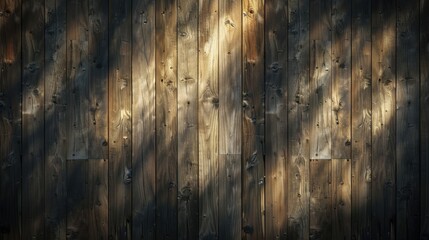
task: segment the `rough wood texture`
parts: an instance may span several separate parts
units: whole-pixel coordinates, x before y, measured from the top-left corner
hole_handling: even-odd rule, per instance
[[[45,205],[44,192],[44,160],[45,156],[44,147],[44,92],[45,94],[44,70],[44,1],[41,0],[35,1],[26,0],[22,2],[22,71],[22,104],[21,108],[22,114],[22,202],[22,219],[21,223],[22,239],[45,239],[44,230],[45,221],[44,220]]]
[[[89,91],[88,142],[88,157],[91,159],[108,159],[108,118],[106,118],[108,111],[108,50],[108,4],[103,0],[88,0],[88,15],[89,47],[88,51]]]
[[[218,132],[219,126],[219,114],[218,76],[218,40],[219,36],[218,27],[219,21],[218,4],[218,0],[199,0],[199,30],[198,43],[199,51],[198,58],[199,62],[198,75],[198,97],[199,101],[198,124],[199,160],[199,238],[209,240],[218,238],[219,234],[218,219],[219,221],[218,208],[218,202],[219,198],[218,191],[218,168],[219,158],[218,154],[219,138]]]
[[[154,239],[155,237],[155,203],[155,185],[156,181],[155,176],[155,0],[149,0],[143,1],[135,0],[132,3],[133,10],[132,23],[132,40],[133,44],[132,57],[132,131],[132,161],[133,171],[132,192],[133,216],[132,239]]]
[[[420,183],[421,195],[421,221],[420,225],[421,232],[420,239],[429,239],[429,161],[429,138],[429,114],[422,114],[429,111],[429,68],[426,67],[429,66],[429,25],[427,24],[429,21],[429,14],[420,14],[420,114],[420,156],[421,166],[420,175],[421,179]],[[420,0],[420,13],[429,13],[429,0]]]
[[[372,223],[371,226],[372,237],[376,239],[391,239],[395,231],[395,187],[396,183],[395,174],[395,116],[396,58],[395,50],[396,14],[395,5],[388,0],[372,2],[372,80],[371,84],[372,88],[372,155],[371,184]]]
[[[131,69],[131,0],[124,1],[120,0],[111,0],[109,9],[109,107],[109,194],[109,205],[108,209],[109,229],[108,233],[110,238],[121,239],[126,239],[131,237],[131,224],[132,219],[131,204],[131,183],[132,179],[131,158]]]
[[[0,21],[0,239],[20,239],[20,228],[21,220],[20,215],[21,209],[21,163],[20,159],[21,151],[21,97],[21,28],[21,1],[1,1],[0,4]]]
[[[309,187],[309,98],[309,9],[309,0],[291,0],[288,3],[289,24],[288,35],[288,83],[287,87],[288,109],[288,155],[287,159],[288,163],[288,201],[288,236],[293,239],[309,239],[309,198],[310,194]]]
[[[332,217],[333,213],[332,202],[332,160],[311,160],[310,164],[310,230],[309,239],[332,239]]]
[[[67,115],[66,122],[68,139],[67,143],[67,159],[88,159],[88,139],[89,93],[89,72],[88,51],[89,47],[88,24],[88,0],[71,0],[67,2],[67,93]]]
[[[266,214],[265,218],[266,222],[266,239],[286,238],[287,226],[287,179],[287,139],[284,138],[287,136],[287,40],[287,30],[282,23],[287,21],[287,7],[284,1],[280,0],[274,1],[266,1],[265,6],[265,87],[266,102],[265,115],[266,119],[265,140],[266,152],[265,161],[265,184]]]
[[[332,159],[332,216],[332,239],[351,239],[351,227],[352,223],[351,218],[352,203],[351,198],[351,161],[348,159]]]
[[[352,153],[351,157],[352,165],[352,201],[353,205],[352,210],[352,239],[369,239],[371,235],[371,168],[371,89],[371,73],[372,69],[371,60],[371,2],[368,0],[363,1],[354,1],[352,7],[352,61],[351,65],[352,71],[352,121],[351,125],[352,131]]]
[[[67,201],[66,178],[67,143],[68,139],[67,128],[67,102],[66,42],[66,11],[65,2],[56,0],[45,1],[45,125],[49,127],[45,127],[45,151],[46,155],[45,162],[45,205],[48,206],[45,211],[46,221],[45,223],[46,239],[64,239],[66,235],[66,205]]]
[[[178,239],[198,239],[198,194],[198,115],[198,60],[197,56],[198,52],[198,1],[178,0],[178,10],[177,17],[178,59],[177,75],[178,81],[178,145]]]
[[[264,169],[264,124],[265,122],[264,109],[265,102],[264,95],[264,9],[263,0],[246,0],[242,2],[243,15],[243,88],[242,139],[243,143],[242,150],[242,178],[243,226],[243,236],[247,239],[264,239],[264,214],[265,209],[264,194],[264,178],[265,174]]]
[[[351,97],[351,15],[352,11],[351,6],[351,0],[332,0],[332,66],[332,114],[331,118],[332,140],[332,144],[331,148],[332,158],[350,159],[351,155]]]
[[[397,0],[397,6],[398,11],[397,16],[396,50],[397,51],[396,74],[397,79],[396,94],[396,160],[397,164],[396,177],[397,182],[396,197],[396,222],[397,226],[396,231],[396,237],[399,239],[418,239],[420,231],[420,183],[419,170],[420,166],[419,147],[419,108],[420,104],[419,93],[420,86],[419,81],[419,15],[413,14],[419,7],[419,0]]]
[[[332,29],[331,18],[331,0],[310,0],[310,72],[310,104],[309,108],[310,114],[310,157],[316,159],[331,159],[331,135],[332,100],[331,96],[332,78],[332,37],[331,33]]]
[[[178,225],[177,210],[178,203],[177,180],[178,139],[177,138],[177,78],[177,37],[176,33],[177,25],[177,0],[161,0],[156,2],[156,14],[155,27],[156,35],[155,68],[156,90],[156,196],[156,224],[157,228],[156,235],[158,239],[176,238],[178,232],[177,225]]]
[[[89,159],[87,165],[88,163],[88,176],[87,180],[88,200],[88,229],[89,227],[88,239],[108,239],[108,161],[105,159]]]

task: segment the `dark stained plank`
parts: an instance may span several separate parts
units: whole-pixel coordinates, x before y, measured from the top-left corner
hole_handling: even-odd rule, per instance
[[[67,150],[67,159],[88,159],[88,137],[89,91],[89,76],[88,47],[89,42],[88,31],[88,0],[71,0],[67,2],[67,91],[67,141],[68,145]]]
[[[241,45],[242,41],[242,8],[241,1],[235,0],[219,0],[219,92],[219,153],[221,156],[219,160],[219,239],[239,239],[241,236],[241,166],[242,142],[241,132],[242,110],[242,65],[241,61],[242,53]]]
[[[178,223],[177,212],[178,193],[177,190],[177,162],[178,158],[177,119],[177,35],[177,0],[161,0],[156,2],[155,20],[156,42],[155,57],[156,101],[156,207],[157,211],[156,216],[156,235],[157,239],[162,239],[177,238],[177,228]]]
[[[129,239],[131,235],[132,208],[131,203],[131,180],[132,175],[131,164],[131,82],[131,0],[124,1],[120,0],[110,0],[109,5],[109,78],[108,84],[109,104],[109,181],[108,213],[109,225],[108,231],[109,238],[120,239]]]
[[[288,57],[288,82],[287,86],[288,112],[288,133],[287,137],[288,147],[288,186],[287,190],[288,194],[288,236],[292,239],[309,239],[309,197],[310,193],[309,188],[309,157],[310,153],[309,138],[309,48],[309,10],[310,8],[308,0],[290,0],[288,3]]]
[[[420,121],[419,113],[420,107],[419,90],[420,92],[419,71],[419,17],[416,12],[419,8],[419,0],[397,0],[397,16],[396,49],[397,53],[396,64],[396,76],[397,80],[396,93],[396,160],[397,164],[396,173],[397,186],[396,193],[396,222],[397,226],[396,231],[396,239],[418,239],[420,234],[420,179],[419,172],[420,166],[419,145],[420,131],[419,127]]]
[[[198,114],[198,14],[198,1],[178,0],[177,25],[178,56],[177,57],[178,64],[177,68],[178,88],[178,113],[177,111],[178,123],[178,204],[178,239],[198,239],[198,211],[199,207],[198,198]]]
[[[332,206],[332,160],[311,160],[310,163],[310,230],[309,239],[319,239],[323,240],[328,239],[332,239],[332,213],[333,215]]]
[[[243,55],[243,103],[242,126],[242,139],[243,143],[242,152],[242,177],[243,229],[243,233],[246,239],[263,239],[265,222],[264,215],[265,207],[264,194],[264,149],[264,88],[264,11],[263,0],[246,0],[242,2],[243,14],[243,39],[242,43]]]
[[[66,161],[67,169],[66,181],[67,187],[67,215],[66,219],[67,225],[67,230],[66,235],[67,239],[89,239],[89,228],[88,224],[89,222],[88,215],[89,211],[88,200],[88,160],[74,161],[70,160]]]
[[[381,1],[372,1],[372,8],[372,80],[371,84],[372,88],[372,150],[371,187],[372,221],[371,226],[372,238],[377,239],[391,239],[395,233],[395,187],[396,183],[395,174],[395,97],[396,78],[395,76],[396,68],[395,42],[396,12],[395,5],[388,0]]]
[[[50,206],[45,209],[46,220],[45,225],[46,239],[65,239],[66,235],[66,205],[67,201],[66,182],[66,169],[67,147],[68,136],[67,133],[67,93],[66,50],[67,46],[66,35],[66,7],[64,1],[54,0],[47,0],[45,3],[45,127],[45,157],[45,206]]]
[[[20,162],[21,151],[21,69],[21,1],[0,1],[0,28],[0,239],[20,239],[20,223],[21,173],[21,160]]]
[[[44,208],[45,204],[44,193],[44,160],[45,156],[44,147],[44,99],[45,95],[44,68],[44,1],[40,0],[35,1],[31,0],[24,0],[22,3],[22,30],[21,34],[22,38],[22,95],[22,197],[21,201],[22,207],[22,218],[21,225],[22,239],[45,239],[44,230],[45,223],[44,218]]]
[[[429,66],[429,25],[427,24],[429,21],[429,14],[420,14],[420,114],[420,155],[421,167],[420,171],[421,183],[420,187],[421,191],[421,232],[420,239],[429,239],[429,148],[426,146],[429,146],[429,114],[422,114],[429,112],[429,68],[426,66]],[[420,0],[420,13],[429,13],[429,0]]]
[[[218,162],[219,158],[218,153],[219,138],[218,131],[219,127],[218,110],[219,105],[218,86],[218,38],[219,34],[218,29],[218,21],[219,17],[218,8],[218,0],[199,0],[199,16],[198,43],[199,47],[198,56],[198,91],[199,104],[198,121],[199,161],[199,235],[199,239],[217,239],[219,235],[218,219]]]
[[[240,239],[241,237],[241,188],[241,178],[240,174],[241,168],[241,154],[219,154],[219,165],[224,165],[224,171],[219,171],[219,239]]]
[[[89,159],[87,169],[88,174],[87,181],[87,188],[88,203],[87,207],[88,225],[89,230],[88,235],[88,239],[108,239],[108,163],[107,159]]]
[[[266,235],[266,239],[286,238],[287,226],[287,203],[288,193],[287,170],[286,166],[287,162],[287,130],[287,43],[287,28],[282,24],[287,22],[287,6],[285,2],[281,0],[275,1],[267,1],[265,4],[265,93],[265,115],[266,121],[265,128],[265,182],[265,205],[266,213],[265,217]]]
[[[88,147],[88,158],[93,159],[108,159],[108,153],[108,84],[108,10],[108,4],[103,0],[88,0],[88,33],[89,47],[88,51],[89,91],[89,100]]]
[[[351,4],[352,1],[346,0],[332,0],[332,58],[332,114],[331,118],[332,140],[332,147],[331,145],[332,158],[346,159],[350,159],[351,155],[351,75],[351,15],[352,11]]]
[[[332,159],[332,239],[351,239],[351,227],[352,223],[351,218],[352,203],[351,198],[352,198],[351,179],[351,163],[350,159]]]
[[[310,104],[309,108],[310,114],[310,157],[313,159],[331,159],[331,133],[332,101],[331,97],[332,77],[332,37],[331,33],[332,29],[331,18],[331,0],[310,0],[310,90]]]
[[[352,106],[352,120],[351,124],[352,136],[352,221],[352,233],[351,235],[353,239],[369,239],[371,232],[371,131],[371,29],[371,4],[369,0],[362,1],[353,1],[352,6],[352,61],[351,65],[352,73],[352,98],[351,102]]]
[[[137,0],[132,1],[132,48],[132,111],[132,162],[133,170],[132,193],[133,197],[132,202],[133,216],[132,239],[154,239],[155,237],[155,173],[155,0],[149,0],[143,1]]]

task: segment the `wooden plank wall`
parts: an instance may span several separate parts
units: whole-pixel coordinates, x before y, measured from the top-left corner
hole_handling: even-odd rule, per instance
[[[0,0],[0,240],[19,239],[429,239],[429,27],[429,1],[423,0],[149,0]]]

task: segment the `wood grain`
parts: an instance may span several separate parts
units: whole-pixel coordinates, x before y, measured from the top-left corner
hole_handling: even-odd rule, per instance
[[[309,183],[309,157],[310,153],[309,144],[309,46],[309,10],[310,6],[308,0],[292,0],[288,2],[288,13],[290,14],[288,18],[288,50],[288,83],[287,87],[288,111],[288,136],[288,185],[288,236],[293,239],[309,239],[309,198],[310,194]]]
[[[352,220],[351,222],[352,199],[351,192],[352,194],[351,175],[351,163],[350,159],[332,159],[332,227],[332,239],[351,239],[351,232]]]
[[[263,214],[265,210],[264,193],[264,178],[265,174],[264,169],[264,126],[265,122],[264,107],[265,103],[264,94],[264,10],[263,0],[247,0],[242,2],[243,14],[243,61],[243,97],[242,130],[242,139],[243,143],[242,150],[242,194],[243,212],[242,216],[243,226],[243,235],[248,239],[264,239],[264,234],[265,220]]]
[[[219,137],[218,133],[219,127],[219,85],[219,71],[218,55],[219,33],[218,27],[219,21],[218,0],[209,1],[207,0],[200,0],[199,5],[198,48],[198,96],[199,104],[198,115],[199,181],[199,239],[217,239],[219,235],[219,217],[218,213],[219,191],[218,192],[219,174],[218,168],[219,166]]]
[[[132,192],[133,216],[132,239],[155,239],[155,209],[156,205],[155,198],[156,185],[155,158],[155,53],[155,0],[150,0],[144,1],[134,0],[132,3],[133,8],[132,19],[132,109],[132,161],[133,171]]]

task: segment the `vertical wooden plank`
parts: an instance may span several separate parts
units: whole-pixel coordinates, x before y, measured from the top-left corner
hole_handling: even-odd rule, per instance
[[[102,0],[88,0],[88,15],[88,33],[89,47],[88,52],[89,64],[88,68],[89,74],[89,99],[88,148],[88,157],[91,159],[108,159],[108,90],[107,88],[108,78],[108,5]]]
[[[67,230],[66,235],[67,239],[89,239],[88,214],[88,160],[74,161],[66,161],[67,169],[67,174],[66,178],[67,186],[67,216],[66,220],[67,224]]]
[[[351,239],[351,224],[352,226],[351,217],[351,199],[352,195],[351,186],[351,163],[350,159],[332,159],[332,203],[332,239]]]
[[[199,157],[199,194],[200,198],[199,205],[199,239],[218,239],[219,234],[218,219],[218,202],[219,198],[218,191],[218,160],[219,162],[218,149],[219,140],[218,131],[219,122],[218,115],[219,100],[218,91],[218,41],[219,36],[218,27],[219,21],[218,4],[218,0],[199,0],[199,37],[198,42],[199,48],[198,61],[198,73],[199,109],[198,116],[199,120],[198,125]]]
[[[109,200],[108,214],[109,222],[109,238],[122,239],[129,239],[131,236],[131,220],[132,216],[131,209],[131,151],[130,147],[131,133],[131,0],[124,1],[120,0],[110,0],[109,5],[109,90],[109,99]]]
[[[219,153],[222,157],[219,160],[219,239],[239,239],[241,236],[241,163],[242,144],[241,129],[242,85],[242,71],[241,61],[242,53],[241,49],[242,37],[242,8],[241,1],[236,0],[232,1],[222,0],[219,3]]]
[[[198,145],[198,117],[197,113],[198,101],[198,38],[197,32],[198,20],[198,1],[178,0],[177,24],[178,54],[177,58],[178,64],[177,69],[178,85],[178,172],[178,239],[198,239]]]
[[[371,131],[371,51],[371,2],[368,0],[362,1],[353,1],[352,6],[352,63],[351,67],[352,71],[352,98],[351,102],[352,108],[352,201],[352,239],[369,239],[371,232]]]
[[[420,5],[418,0],[397,0],[397,7],[398,11],[397,16],[396,51],[397,51],[396,72],[397,81],[396,94],[396,153],[397,169],[396,212],[397,220],[396,239],[418,239],[420,231],[420,182],[419,171],[420,167],[419,144],[419,135],[420,131],[419,124],[419,112],[420,108],[419,95],[420,86],[419,81],[419,14],[417,14]]]
[[[89,82],[88,43],[88,0],[71,0],[67,2],[67,90],[67,134],[68,136],[67,159],[88,159],[88,123],[89,97],[88,86]]]
[[[396,79],[395,75],[396,59],[395,49],[396,15],[395,4],[388,0],[372,1],[372,80],[371,84],[372,88],[372,160],[371,177],[372,229],[372,237],[376,239],[391,239],[395,233],[395,169],[395,93]]]
[[[156,197],[157,216],[156,221],[156,237],[160,239],[174,238],[177,237],[177,171],[178,150],[177,131],[177,30],[177,0],[162,0],[157,2],[155,11],[156,17],[155,23],[156,39],[155,59],[156,99]]]
[[[288,3],[288,65],[288,91],[287,95],[288,99],[288,133],[287,137],[288,145],[288,192],[288,236],[293,239],[308,239],[309,237],[309,164],[309,104],[309,29],[309,0],[290,0]]]
[[[265,112],[266,122],[265,136],[266,148],[265,170],[266,176],[265,191],[266,204],[265,202],[266,214],[265,218],[266,224],[266,239],[286,238],[287,224],[287,188],[288,184],[286,164],[287,152],[287,119],[287,30],[283,23],[287,22],[287,6],[285,1],[279,0],[275,1],[267,1],[265,5],[265,80],[266,108]]]
[[[310,157],[316,159],[331,159],[331,129],[332,101],[331,96],[332,74],[331,64],[332,56],[331,47],[332,35],[330,34],[332,26],[331,21],[331,1],[315,0],[310,0],[310,89],[310,105],[309,109],[310,113]]]
[[[310,163],[310,230],[309,239],[332,239],[332,164],[331,160],[311,160]]]
[[[44,0],[32,1],[26,0],[22,2],[22,35],[23,39],[22,48],[22,69],[23,73],[22,86],[22,180],[22,239],[44,239],[44,204],[44,114],[44,35]]]
[[[21,1],[0,1],[0,68],[0,194],[0,238],[9,239],[20,239],[20,229],[21,173],[21,163],[20,159],[21,153],[21,62]]]
[[[264,0],[246,0],[242,2],[243,14],[243,73],[243,97],[242,130],[243,151],[242,160],[242,178],[243,188],[242,192],[243,214],[243,235],[248,239],[263,239],[265,223],[264,216],[265,207],[264,204],[264,151],[264,132],[265,114],[264,107],[265,103],[264,94]]]
[[[45,133],[45,151],[46,155],[45,166],[45,206],[50,206],[45,209],[46,222],[45,225],[46,239],[66,239],[66,205],[67,201],[66,182],[66,172],[67,142],[68,138],[67,131],[67,122],[66,111],[68,102],[67,98],[66,79],[67,75],[66,68],[67,65],[66,58],[67,47],[66,42],[66,6],[65,1],[53,0],[46,0],[45,5],[45,115]]]
[[[87,212],[88,220],[88,239],[108,239],[108,161],[105,159],[88,159],[88,170],[87,185],[88,207]]]
[[[429,24],[428,26],[429,18],[429,0],[420,0],[420,89],[420,154],[421,168],[420,172],[421,182],[421,234],[420,238],[425,239],[429,239],[429,148],[426,146],[429,146],[429,114],[423,114],[429,112],[429,68],[426,67],[429,66]]]
[[[332,0],[332,66],[332,115],[331,119],[332,137],[332,158],[350,159],[351,155],[351,97],[351,15],[352,11],[351,6],[352,1],[346,0]]]
[[[132,153],[133,175],[132,189],[133,201],[132,199],[133,218],[132,239],[154,239],[155,235],[155,173],[155,0],[149,0],[144,1],[136,0],[132,1],[132,28],[132,87],[132,132]]]

